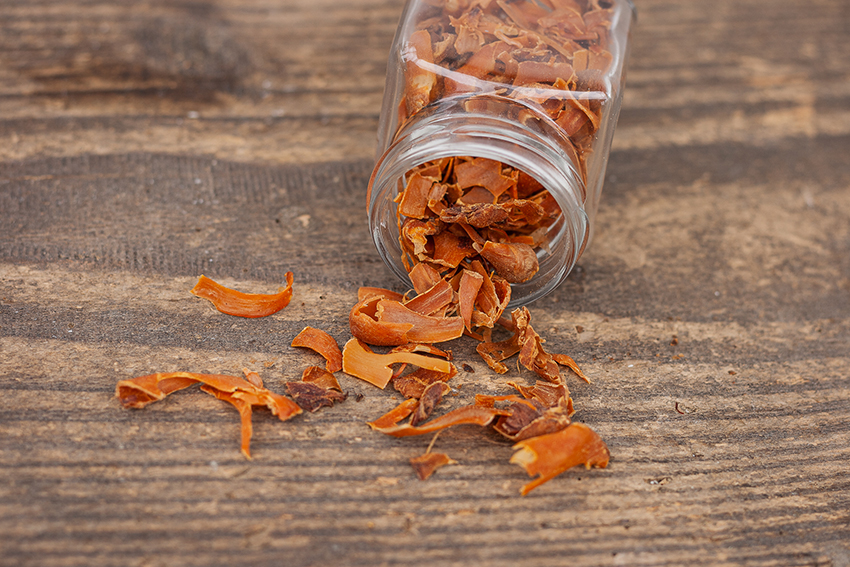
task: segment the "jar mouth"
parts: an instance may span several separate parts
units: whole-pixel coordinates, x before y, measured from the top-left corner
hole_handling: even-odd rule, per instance
[[[486,158],[506,164],[529,175],[542,185],[556,201],[562,214],[547,228],[547,243],[537,250],[539,270],[529,281],[512,284],[510,308],[528,304],[550,293],[565,279],[574,266],[588,238],[589,225],[584,206],[584,184],[572,159],[557,142],[563,137],[554,125],[550,127],[546,121],[536,120],[528,124],[520,124],[501,113],[468,112],[463,106],[471,96],[442,100],[414,116],[399,130],[390,146],[378,159],[369,182],[368,193],[368,211],[372,237],[379,254],[400,280],[410,285],[410,279],[403,263],[395,199],[406,174],[423,163],[444,158],[464,156]],[[516,107],[517,102],[490,95],[474,95],[478,102],[484,97],[492,104]],[[537,112],[524,105],[520,105],[524,111]]]

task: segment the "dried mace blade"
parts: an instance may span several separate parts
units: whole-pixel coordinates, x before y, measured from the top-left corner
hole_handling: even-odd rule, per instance
[[[410,425],[416,426],[428,419],[433,411],[442,399],[444,384],[440,382],[435,382],[426,387],[419,399],[420,403],[411,417]]]
[[[343,350],[343,372],[368,382],[382,389],[386,386],[393,377],[393,372],[390,366],[394,364],[409,364],[445,374],[455,374],[456,370],[451,362],[444,360],[410,352],[392,352],[385,354],[375,353],[364,343],[354,337],[347,342]]]
[[[479,251],[481,255],[494,269],[496,273],[511,283],[521,283],[530,280],[539,270],[537,255],[533,248],[527,244],[506,242],[496,243],[488,240]]]
[[[250,441],[252,432],[251,413],[253,406],[265,406],[283,422],[303,412],[294,401],[258,385],[262,383],[259,377],[246,372],[247,380],[237,376],[183,372],[171,373],[158,373],[120,381],[116,385],[116,396],[124,408],[142,408],[149,404],[163,399],[169,394],[197,383],[201,383],[203,391],[232,404],[240,413],[242,424],[242,453],[250,459]]]
[[[427,453],[410,459],[410,463],[414,470],[420,480],[426,480],[438,469],[446,465],[458,464],[445,453]]]
[[[287,391],[292,398],[304,409],[312,413],[323,407],[332,407],[334,403],[344,401],[348,396],[335,390],[322,388],[313,383],[305,382],[288,382],[286,385]]]
[[[244,293],[224,286],[201,274],[198,283],[191,290],[192,294],[210,301],[220,312],[230,315],[251,318],[258,318],[268,316],[276,313],[288,305],[291,299],[294,277],[292,271],[285,274],[287,286],[279,289],[278,293],[272,294],[254,294]]]
[[[347,394],[343,393],[338,382],[332,373],[322,367],[310,366],[303,371],[301,382],[287,382],[286,387],[288,392],[300,407],[312,413],[323,407],[332,407],[335,403],[347,400]]]
[[[336,372],[342,369],[342,353],[337,343],[327,332],[308,326],[303,329],[292,341],[291,346],[307,348],[311,349],[323,356],[326,360],[326,368],[328,372]]]
[[[327,390],[330,389],[342,393],[342,389],[333,373],[332,373],[327,370],[317,366],[310,366],[303,371],[302,376],[302,382],[314,384],[319,387]]]
[[[561,431],[524,440],[514,445],[516,452],[509,461],[522,466],[530,477],[540,476],[521,488],[521,495],[527,495],[530,491],[576,465],[583,464],[588,468],[594,466],[605,469],[609,461],[610,453],[604,441],[586,425],[579,423],[573,423]]]
[[[418,400],[411,398],[402,403],[399,407],[375,421],[368,424],[373,429],[394,437],[406,437],[434,433],[450,427],[461,425],[475,425],[483,427],[488,426],[495,418],[505,415],[510,415],[508,411],[479,405],[463,406],[431,420],[421,425],[415,426],[408,424],[399,424],[400,419],[414,412],[418,405]],[[398,421],[393,423],[392,419],[398,417]]]

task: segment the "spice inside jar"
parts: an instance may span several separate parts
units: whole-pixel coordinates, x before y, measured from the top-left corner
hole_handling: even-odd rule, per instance
[[[511,284],[514,304],[526,303],[550,292],[566,277],[589,240],[621,98],[622,74],[633,9],[628,2],[603,0],[415,0],[407,4],[391,56],[379,137],[379,159],[369,185],[370,219],[374,241],[388,265],[403,279],[423,263],[449,281],[477,264],[487,273]]]

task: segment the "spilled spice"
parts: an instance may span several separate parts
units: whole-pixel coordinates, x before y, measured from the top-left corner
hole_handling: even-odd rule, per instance
[[[512,461],[537,478],[522,488],[523,495],[571,467],[579,465],[606,467],[609,455],[603,441],[587,425],[571,423],[573,402],[559,367],[564,366],[581,378],[587,380],[573,359],[563,354],[551,354],[544,349],[544,342],[531,324],[531,313],[523,307],[512,310],[509,319],[502,315],[510,298],[510,285],[499,287],[500,275],[486,272],[477,260],[471,267],[445,275],[424,263],[419,265],[413,278],[422,292],[405,295],[378,288],[361,288],[349,321],[353,336],[341,350],[331,335],[319,329],[307,326],[291,342],[293,347],[311,349],[325,358],[326,366],[306,366],[300,380],[284,383],[290,398],[268,391],[258,373],[245,370],[245,377],[184,372],[158,373],[118,382],[115,395],[125,408],[140,408],[199,382],[203,391],[233,405],[240,415],[243,455],[251,459],[252,407],[266,406],[281,420],[346,401],[347,397],[333,372],[340,371],[384,389],[389,383],[406,398],[401,404],[368,424],[375,431],[398,438],[438,433],[452,427],[473,425],[488,428],[516,444]],[[451,352],[432,343],[444,341],[446,334],[439,324],[452,328],[460,321],[461,333],[451,332],[453,339],[465,334],[479,342],[477,352],[496,373],[510,372],[503,361],[517,355],[517,363],[538,376],[533,386],[506,382],[516,393],[497,396],[476,394],[473,403],[440,414],[439,407],[452,390],[451,382],[458,372]],[[455,462],[443,453],[430,453],[431,446],[425,454],[410,460],[418,477],[425,480],[439,467]],[[409,313],[417,314],[404,320],[383,320],[383,313]],[[498,327],[512,334],[509,338],[493,343],[491,333]],[[384,346],[386,342],[399,343],[385,352],[375,352],[370,346]],[[252,297],[241,298],[243,311],[257,313],[250,305]],[[263,296],[252,299],[263,305],[268,299]]]

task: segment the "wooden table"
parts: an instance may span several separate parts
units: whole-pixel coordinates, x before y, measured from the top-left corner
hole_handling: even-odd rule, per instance
[[[402,0],[234,0],[142,3],[70,0],[5,0],[0,7],[0,562],[3,566],[458,565],[850,565],[850,38],[850,5],[844,0],[639,1],[626,96],[610,162],[595,239],[566,285],[530,307],[535,324],[553,350],[572,354],[593,382],[570,381],[580,420],[600,432],[613,452],[609,469],[569,471],[523,498],[517,493],[528,477],[509,461],[511,444],[471,426],[445,431],[434,446],[459,461],[421,483],[406,461],[425,450],[430,437],[395,440],[373,432],[364,424],[398,403],[399,395],[341,375],[348,401],[283,423],[259,410],[254,419],[253,462],[240,456],[237,413],[194,388],[141,410],[123,410],[113,396],[116,381],[158,371],[259,372],[276,392],[320,357],[288,345],[304,325],[320,326],[342,343],[350,337],[346,316],[360,285],[403,287],[380,261],[369,237],[364,208],[388,52]],[[188,291],[202,273],[245,291],[273,292],[289,269],[295,273],[295,296],[290,307],[264,320],[225,317]],[[470,365],[448,407],[468,402],[473,392],[507,393],[506,378],[489,372],[466,339],[451,345],[456,360]]]

